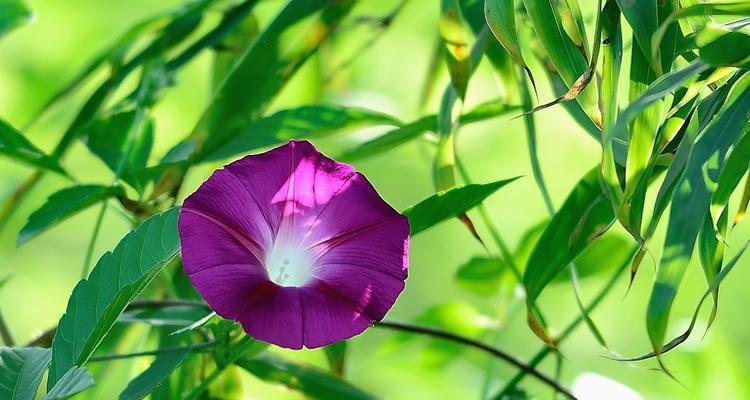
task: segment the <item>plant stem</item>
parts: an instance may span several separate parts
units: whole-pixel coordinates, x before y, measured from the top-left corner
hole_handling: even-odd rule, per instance
[[[103,200],[94,228],[87,250],[85,258],[81,272],[81,279],[85,279],[88,275],[91,261],[92,263],[93,254],[95,246],[100,230],[102,223],[107,207],[107,201]]]
[[[198,351],[206,349],[216,345],[219,341],[214,340],[194,345],[163,348],[154,350],[130,353],[105,355],[99,356],[94,356],[89,359],[88,362],[97,362],[119,360],[145,356],[151,356],[166,353],[185,350],[191,350]]]
[[[576,397],[559,383],[536,369],[533,365],[526,364],[512,355],[494,347],[472,339],[451,333],[427,327],[412,325],[404,323],[385,321],[381,321],[374,326],[379,327],[390,329],[426,335],[447,340],[469,346],[483,351],[492,355],[513,365],[526,374],[530,374],[551,387],[560,393],[572,399]]]
[[[244,354],[247,349],[256,341],[248,336],[244,336],[235,346],[231,356],[223,366],[219,366],[208,376],[202,380],[200,384],[196,387],[187,395],[182,399],[187,400],[195,400],[221,375],[227,367],[231,365]]]
[[[619,267],[592,301],[585,309],[586,313],[590,313],[599,305],[614,286],[622,273],[629,267],[631,259],[637,249],[633,248],[631,253]],[[514,376],[496,396],[492,397],[495,400],[500,400],[516,387],[516,385],[526,376],[527,371],[521,370]],[[572,333],[584,319],[583,314],[579,314],[577,318],[569,324],[557,339],[557,343],[560,343]],[[553,351],[550,347],[545,346],[532,358],[528,365],[534,368],[549,354]]]
[[[4,319],[0,311],[0,338],[6,346],[11,347],[15,345],[15,343]]]

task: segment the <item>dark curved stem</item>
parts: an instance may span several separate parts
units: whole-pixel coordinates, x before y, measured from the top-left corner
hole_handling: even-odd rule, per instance
[[[426,335],[462,344],[481,350],[498,358],[516,367],[520,370],[537,378],[560,393],[571,399],[577,398],[558,382],[552,378],[539,371],[533,366],[525,363],[514,356],[499,349],[475,340],[448,332],[422,326],[418,326],[404,323],[387,321],[381,321],[374,326],[378,327]]]

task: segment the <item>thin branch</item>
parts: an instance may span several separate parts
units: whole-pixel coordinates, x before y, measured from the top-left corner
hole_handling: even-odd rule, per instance
[[[220,342],[216,340],[212,340],[210,341],[188,346],[181,346],[164,348],[153,350],[131,353],[115,354],[96,356],[89,358],[88,362],[98,362],[127,359],[138,357],[158,355],[161,354],[179,351],[189,350],[194,351],[200,351],[211,347]]]
[[[15,345],[15,343],[4,319],[0,311],[0,337],[5,345],[11,347]]]
[[[588,315],[601,303],[617,282],[623,272],[629,266],[631,258],[635,253],[638,248],[633,248],[631,253],[619,267],[592,301],[585,310]],[[495,400],[501,400],[507,396],[528,373],[522,369],[513,377],[497,395],[491,398]],[[568,337],[584,320],[583,314],[579,314],[576,319],[567,326],[555,342],[560,343]],[[544,346],[531,360],[528,365],[533,368],[540,364],[553,350],[548,346]]]
[[[88,245],[81,273],[80,279],[85,279],[88,275],[91,262],[92,262],[94,249],[98,236],[100,232],[104,216],[106,212],[107,206],[107,201],[103,200],[101,205],[100,210],[95,223],[91,238]]]
[[[507,362],[526,374],[530,374],[562,394],[571,399],[577,398],[559,383],[536,369],[533,365],[527,364],[512,355],[494,347],[472,339],[451,333],[427,327],[412,325],[404,323],[387,321],[381,321],[374,326],[390,329],[426,335],[447,340],[469,346],[483,351]]]

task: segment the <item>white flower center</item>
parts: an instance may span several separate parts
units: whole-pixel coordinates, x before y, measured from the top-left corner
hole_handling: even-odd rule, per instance
[[[295,245],[286,245],[276,242],[270,253],[266,254],[265,266],[272,281],[280,286],[289,287],[299,287],[304,285],[310,281],[312,277],[312,260],[307,252]]]

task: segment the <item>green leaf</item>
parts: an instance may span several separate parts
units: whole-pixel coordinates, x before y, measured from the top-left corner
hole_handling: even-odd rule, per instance
[[[378,398],[359,389],[347,382],[315,367],[297,364],[275,355],[267,353],[254,358],[242,357],[234,363],[262,380],[283,385],[290,389],[303,393],[307,398],[323,400],[335,399],[340,400],[353,400],[374,399]]]
[[[470,292],[484,296],[490,296],[496,294],[500,286],[503,273],[507,267],[503,261],[497,258],[479,257],[474,257],[466,263],[461,265],[456,272],[454,277],[458,286]]]
[[[495,37],[505,49],[515,62],[525,70],[530,78],[535,87],[532,74],[523,57],[517,32],[515,19],[516,13],[514,0],[485,0],[484,5],[485,18],[488,26]]]
[[[458,0],[441,0],[441,8],[440,17],[438,22],[439,32],[442,39],[445,50],[447,65],[453,88],[459,99],[465,98],[467,88],[472,68],[470,57],[470,52],[467,38],[468,33],[464,24],[464,20]]]
[[[750,59],[750,35],[741,31],[734,31],[717,27],[707,26],[696,35],[696,42],[701,60],[713,66],[738,66],[747,63]]]
[[[76,366],[67,371],[42,399],[43,400],[61,400],[66,399],[87,389],[95,385],[93,378],[87,370],[86,368]]]
[[[524,271],[523,282],[526,289],[527,303],[532,305],[545,287],[572,261],[591,243],[608,229],[614,221],[614,214],[610,203],[600,185],[598,168],[594,168],[585,175],[577,184],[547,226],[531,252]]]
[[[45,349],[32,347],[14,348],[0,347],[0,398],[7,400],[31,400],[35,399],[38,388],[45,371],[50,362],[51,354],[50,349]]]
[[[260,117],[267,106],[299,68],[318,48],[338,23],[350,10],[354,4],[355,0],[345,0],[332,3],[326,0],[291,0],[282,9],[236,63],[234,67],[215,94],[211,103],[205,111],[190,137],[199,145],[199,155],[210,154],[227,142],[238,135]],[[248,91],[249,86],[254,90]]]
[[[68,175],[55,159],[47,155],[35,146],[29,141],[18,131],[5,121],[0,118],[0,153],[14,159],[34,167],[52,171],[64,175]]]
[[[179,327],[185,327],[190,326],[193,322],[202,318],[209,312],[207,306],[197,306],[176,306],[152,308],[146,308],[126,311],[117,320],[118,323],[142,323],[154,326]]]
[[[417,120],[394,129],[376,138],[361,144],[354,148],[346,151],[337,157],[338,160],[349,162],[369,157],[395,148],[401,145],[409,142],[421,136],[426,132],[437,132],[437,115],[429,115],[420,118]],[[460,119],[460,124],[464,125],[482,121],[507,113],[511,111],[520,110],[520,107],[516,105],[507,105],[498,99],[481,104],[468,112],[463,114]]]
[[[190,349],[181,349],[181,350],[165,352],[158,355],[150,366],[144,371],[130,382],[119,396],[119,400],[139,400],[144,398],[158,387],[180,366],[190,353]]]
[[[330,371],[339,377],[343,376],[346,364],[347,344],[346,340],[343,340],[324,347],[324,351],[329,364]]]
[[[123,189],[117,186],[87,185],[80,185],[60,190],[52,194],[47,200],[44,205],[30,215],[28,220],[20,232],[17,241],[17,245],[21,245],[27,242],[45,230],[50,228],[93,205],[114,196],[123,195]]]
[[[361,108],[322,104],[303,106],[298,108],[283,110],[258,120],[211,154],[206,155],[201,161],[209,161],[227,158],[261,148],[283,143],[291,139],[308,138],[318,138],[343,129],[351,129],[364,126],[383,125],[402,125],[399,121],[392,117],[382,113]]]
[[[574,260],[579,278],[584,278],[596,276],[609,271],[627,260],[632,254],[628,241],[621,236],[610,233],[595,241],[578,255]],[[568,275],[564,274],[558,274],[553,281],[553,283],[569,283]]]
[[[725,163],[725,158],[730,147],[737,142],[747,122],[747,116],[750,111],[750,76],[745,76],[735,84],[723,109],[698,138],[691,152],[682,177],[678,182],[673,194],[669,221],[663,254],[659,266],[647,313],[647,324],[649,336],[654,349],[658,350],[663,343],[672,303],[693,251],[700,228],[710,205],[711,193],[715,190],[718,173]]]
[[[223,41],[215,49],[215,54],[213,62],[213,80],[212,85],[214,92],[218,89],[237,61],[253,42],[259,33],[259,26],[257,18],[251,14],[243,18],[238,27],[225,37]]]
[[[33,15],[30,9],[20,0],[0,0],[0,38],[13,29],[32,19]]]
[[[445,220],[465,213],[480,204],[488,197],[500,188],[517,179],[518,177],[485,184],[472,184],[439,192],[429,197],[417,204],[403,211],[403,215],[408,217],[412,236]]]
[[[48,387],[52,388],[68,369],[85,364],[129,303],[146,287],[167,262],[171,260],[179,251],[179,240],[177,229],[178,208],[173,208],[161,214],[151,217],[124,237],[112,252],[105,253],[94,267],[88,279],[81,280],[73,290],[65,313],[60,320],[52,345],[53,354],[48,381]]]
[[[571,88],[588,67],[586,58],[576,46],[575,42],[566,34],[561,22],[561,18],[553,4],[553,0],[523,0],[526,10],[539,42],[546,52],[550,60],[568,88]],[[601,126],[601,115],[598,104],[596,84],[592,81],[576,98],[586,114],[597,126]]]
[[[632,29],[635,41],[640,49],[641,55],[644,59],[649,60],[652,53],[651,46],[651,36],[657,28],[659,24],[659,19],[657,5],[657,1],[639,1],[617,0],[620,9],[625,18]],[[633,52],[639,50],[634,47]],[[646,65],[649,65],[647,61]]]
[[[136,109],[118,113],[105,118],[94,121],[85,131],[83,138],[84,142],[94,155],[100,158],[110,169],[117,176],[146,167],[153,143],[153,125],[143,109]],[[132,183],[128,183],[135,187]]]
[[[718,222],[720,218],[725,212],[731,195],[737,187],[743,176],[747,173],[750,162],[750,127],[746,127],[742,137],[732,149],[728,157],[724,166],[719,173],[716,189],[712,196],[710,210],[711,218],[716,231],[718,232]]]
[[[652,51],[651,56],[652,60],[658,59],[658,55],[654,54],[653,50],[660,47],[665,38],[669,38],[670,30],[674,30],[674,23],[680,19],[695,17],[702,17],[707,19],[712,16],[726,15],[735,16],[745,16],[750,15],[750,3],[742,0],[738,1],[720,2],[722,1],[699,3],[677,9],[662,20],[660,25],[656,31],[651,35],[651,46]]]
[[[610,130],[604,132],[603,144],[604,152],[602,163],[602,172],[607,190],[615,205],[620,207],[631,199],[625,199],[619,181],[616,170],[614,144],[616,138],[628,138],[629,124],[647,108],[680,87],[687,81],[694,78],[700,73],[708,69],[707,65],[697,60],[683,69],[673,71],[660,77],[651,84],[637,98],[633,100],[627,108],[620,113],[616,123]],[[630,227],[629,220],[625,218],[625,227]],[[639,185],[634,182],[631,187]],[[652,154],[649,148],[648,155]],[[629,148],[629,153],[634,153]],[[635,190],[631,189],[630,195]],[[628,214],[623,214],[628,218]]]

